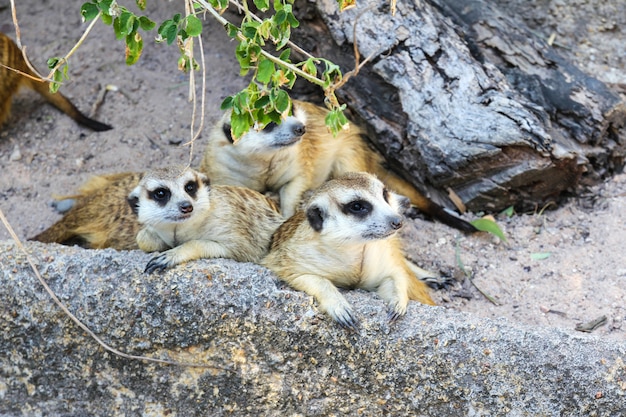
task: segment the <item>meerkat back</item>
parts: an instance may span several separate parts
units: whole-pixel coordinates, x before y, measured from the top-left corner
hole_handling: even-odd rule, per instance
[[[138,221],[127,201],[128,194],[139,182],[143,174],[128,172],[93,177],[81,187],[78,194],[70,197],[74,200],[73,206],[65,213],[61,219],[44,231],[30,239],[46,243],[58,243],[68,245],[77,245],[92,249],[112,248],[120,250],[126,250],[137,249],[136,236],[140,228]]]
[[[113,127],[90,118],[81,113],[65,96],[60,93],[50,93],[48,82],[41,82],[30,78],[23,74],[38,78],[27,65],[21,51],[12,39],[0,32],[0,63],[4,65],[0,69],[0,125],[6,121],[10,113],[12,98],[22,86],[27,87],[36,91],[46,99],[46,100],[80,124],[95,131],[104,131],[112,129]]]

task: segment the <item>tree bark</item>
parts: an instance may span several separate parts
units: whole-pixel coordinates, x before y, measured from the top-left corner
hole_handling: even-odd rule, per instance
[[[344,73],[355,67],[354,38],[361,58],[373,58],[338,91],[338,95],[368,127],[372,141],[398,171],[444,205],[451,206],[444,193],[453,191],[471,211],[496,211],[512,205],[522,210],[542,205],[576,189],[584,178],[594,182],[623,167],[626,109],[618,96],[597,80],[583,73],[556,53],[550,46],[538,39],[524,26],[499,12],[495,7],[480,0],[470,1],[439,0],[410,2],[398,2],[395,17],[390,14],[387,3],[376,0],[360,0],[356,8],[339,13],[335,0],[319,0],[306,16],[301,41],[310,49],[340,65]]]

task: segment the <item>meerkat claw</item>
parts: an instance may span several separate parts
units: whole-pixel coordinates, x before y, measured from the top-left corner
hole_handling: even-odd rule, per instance
[[[161,254],[152,258],[148,263],[145,268],[144,273],[149,274],[156,271],[163,271],[169,267],[169,261],[167,261],[167,257],[165,254]]]

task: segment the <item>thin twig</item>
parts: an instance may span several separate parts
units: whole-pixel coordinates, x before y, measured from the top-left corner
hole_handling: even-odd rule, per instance
[[[294,50],[304,56],[311,59],[316,59],[315,57],[294,43],[291,40],[286,43]],[[228,1],[237,7],[241,10],[244,8],[238,0],[230,0]],[[263,20],[254,14],[248,11],[248,14],[255,20],[260,23],[263,21]],[[272,40],[275,44],[277,42],[272,36]]]
[[[69,52],[64,57],[60,59],[57,63],[51,70],[48,76],[48,80],[53,80],[53,75],[61,66],[65,64],[68,60],[78,49],[82,44],[92,29],[98,21],[102,13],[100,10],[96,16],[89,25],[81,37]]]
[[[278,65],[288,69],[303,78],[312,83],[323,87],[324,81],[305,72],[299,68],[276,57],[262,49],[261,48],[259,53],[272,62]],[[203,7],[219,22],[224,26],[231,23],[222,16],[205,0],[193,0]],[[242,41],[247,39],[245,37],[241,32],[237,32],[237,38]]]
[[[108,345],[94,333],[76,317],[70,311],[60,300],[53,291],[47,284],[40,274],[38,269],[35,265],[30,256],[15,233],[5,216],[0,208],[0,219],[20,250],[23,252],[31,268],[34,272],[38,280],[55,303],[70,319],[90,336],[106,350],[116,355],[127,359],[138,360],[176,366],[193,367],[206,368],[220,370],[235,373],[232,370],[218,366],[180,362],[168,360],[128,354],[121,351]]]
[[[467,271],[462,261],[460,254],[460,245],[458,237],[456,239],[455,251],[455,255],[457,264],[461,270],[473,286],[488,300],[495,305],[499,306],[500,304],[496,299],[485,292],[479,287],[475,283],[472,278],[472,274]]]
[[[353,48],[355,60],[355,68],[352,70],[344,74],[342,78],[339,82],[334,84],[330,89],[331,91],[335,91],[342,87],[352,76],[357,76],[361,68],[375,56],[379,54],[382,48],[378,49],[369,55],[363,62],[359,62],[360,60],[360,53],[358,49],[357,35],[356,32],[358,22],[364,13],[372,9],[375,6],[370,6],[362,11],[356,16],[355,21],[353,27]]]

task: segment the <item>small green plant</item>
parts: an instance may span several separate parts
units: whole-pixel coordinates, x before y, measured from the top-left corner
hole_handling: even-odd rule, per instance
[[[252,128],[261,129],[270,122],[278,123],[291,112],[291,100],[287,91],[293,87],[298,76],[322,87],[331,111],[326,118],[327,127],[334,133],[347,127],[348,122],[343,113],[345,106],[340,106],[334,92],[346,81],[339,67],[326,59],[313,57],[295,45],[290,40],[292,29],[299,27],[299,22],[293,12],[293,0],[253,0],[255,7],[268,17],[260,18],[249,10],[247,0],[239,4],[234,0],[185,0],[185,14],[179,13],[161,23],[157,28],[156,42],[177,43],[181,53],[178,63],[179,70],[190,72],[200,69],[193,52],[194,39],[200,39],[202,35],[202,21],[200,17],[206,14],[211,15],[223,25],[229,36],[237,41],[235,55],[239,63],[241,75],[252,74],[249,85],[245,89],[226,98],[221,105],[222,109],[232,109],[232,133],[236,139]],[[142,32],[150,32],[158,25],[148,17],[134,13],[114,0],[91,0],[82,5],[80,11],[84,21],[92,21],[88,31],[98,19],[113,28],[116,38],[126,43],[125,57],[127,65],[132,65],[139,60],[144,46]],[[53,58],[48,62],[55,91],[67,75],[67,57]],[[244,13],[239,26],[225,19],[222,14],[232,4],[238,5]],[[300,62],[292,62],[293,48],[305,59]],[[146,0],[135,0],[136,6],[142,12],[146,10]],[[338,0],[341,9],[349,7],[348,3]]]

